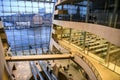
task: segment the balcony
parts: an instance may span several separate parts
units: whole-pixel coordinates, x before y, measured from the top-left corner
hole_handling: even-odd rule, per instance
[[[83,0],[70,0],[72,1],[66,0],[58,0],[58,2],[55,6],[55,11],[56,9],[54,16],[54,20],[72,21],[75,22],[83,22],[102,25],[109,27],[120,29],[120,7],[118,1],[118,0],[115,1],[111,0],[110,2],[106,0],[96,1],[91,0],[87,1]],[[67,11],[67,14],[62,13],[62,12],[60,13],[59,11]]]
[[[120,34],[117,33],[120,33],[120,30],[119,29],[115,29],[110,27],[105,26],[96,24],[90,24],[82,22],[75,22],[67,21],[55,20],[54,19],[53,24],[59,25],[57,26],[61,26],[65,28],[72,28],[77,30],[81,30],[85,31],[90,32],[97,35],[98,36],[105,39],[113,44],[118,45],[116,46],[120,46]]]
[[[103,12],[99,13],[91,13],[89,14],[93,14],[88,16],[88,20],[86,20],[86,16],[84,15],[85,16],[81,15],[73,14],[74,15],[64,14],[55,14],[54,16],[54,20],[71,21],[74,22],[83,22],[87,23],[85,22],[89,23],[103,25],[109,27],[120,29],[120,23],[119,19],[120,21],[120,16],[117,15],[120,14],[120,13],[114,15],[114,20],[111,21],[111,19],[112,13],[106,13]],[[94,14],[96,15],[93,15]]]

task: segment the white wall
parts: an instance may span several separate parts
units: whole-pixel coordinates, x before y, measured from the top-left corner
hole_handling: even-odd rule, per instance
[[[102,38],[106,38],[105,39],[113,44],[117,45],[115,46],[120,46],[120,29],[116,29],[109,27],[101,25],[95,24],[86,23],[80,22],[73,22],[67,21],[53,20],[53,24],[54,24],[68,28],[73,28],[78,30],[82,30],[85,31],[90,32],[97,35]]]

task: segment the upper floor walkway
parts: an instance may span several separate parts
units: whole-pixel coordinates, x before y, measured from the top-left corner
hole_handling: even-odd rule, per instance
[[[113,28],[101,25],[88,23],[80,22],[65,21],[57,20],[53,20],[53,24],[60,26],[62,26],[64,28],[72,28],[77,30],[81,30],[89,32],[95,34],[100,37],[105,39],[111,43],[117,45],[115,46],[120,46],[120,33],[119,35],[120,31],[119,29],[117,29]]]

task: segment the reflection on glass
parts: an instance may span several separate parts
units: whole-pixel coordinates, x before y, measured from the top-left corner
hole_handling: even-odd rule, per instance
[[[49,48],[49,41],[50,37],[52,16],[54,3],[49,2],[49,3],[44,2],[24,1],[14,1],[10,0],[6,1],[0,0],[0,18],[1,16],[4,24],[4,28],[6,31],[6,32],[11,49],[15,55],[24,55],[41,53],[41,49],[44,48],[48,50]]]

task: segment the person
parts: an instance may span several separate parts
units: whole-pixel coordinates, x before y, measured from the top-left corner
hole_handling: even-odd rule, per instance
[[[80,57],[83,59],[84,57],[85,56]]]
[[[14,63],[13,66],[12,70],[16,70],[16,67]]]
[[[69,74],[69,80],[73,80],[72,77],[73,77],[72,74]]]
[[[63,68],[64,72],[66,70],[64,65]]]
[[[53,72],[52,68],[50,71],[50,75],[52,75],[52,70]]]
[[[63,68],[62,67],[61,63],[59,68]]]
[[[69,64],[67,64],[67,69],[69,69]]]
[[[13,74],[12,75],[15,79],[15,75]]]
[[[47,65],[47,71],[49,71],[49,67]]]
[[[71,50],[70,53],[71,54],[72,54]]]
[[[96,23],[97,21],[97,17],[95,16],[93,16],[93,23]]]
[[[37,79],[40,80],[40,78],[38,74],[37,75]]]
[[[29,45],[29,48],[32,49],[32,47],[33,46]]]

